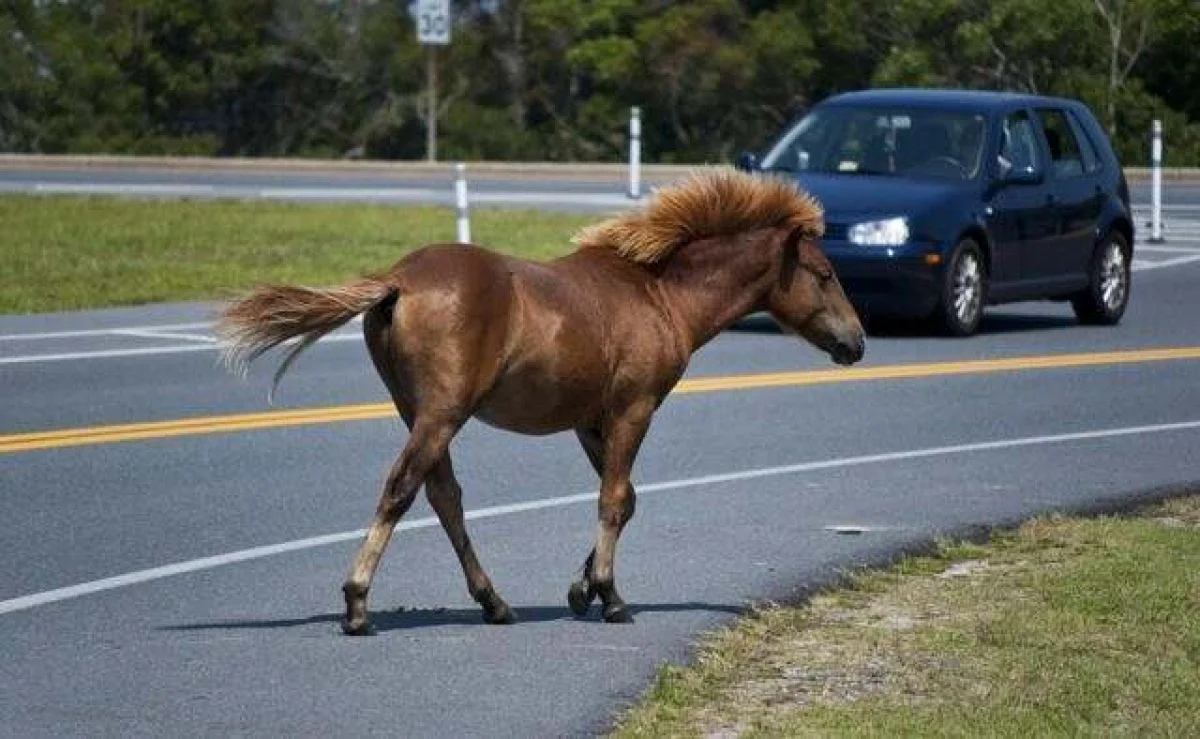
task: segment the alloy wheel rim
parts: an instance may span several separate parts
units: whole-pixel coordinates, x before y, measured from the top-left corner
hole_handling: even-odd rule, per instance
[[[955,315],[959,322],[965,325],[973,321],[981,302],[982,283],[980,266],[977,257],[973,254],[967,253],[960,258],[954,278],[953,293],[953,302]]]
[[[1110,311],[1119,307],[1124,299],[1127,288],[1126,268],[1124,253],[1117,244],[1110,244],[1107,249],[1101,265],[1100,276],[1100,297],[1105,307]]]

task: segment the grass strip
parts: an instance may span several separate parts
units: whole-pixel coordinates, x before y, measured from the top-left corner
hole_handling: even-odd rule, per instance
[[[996,534],[988,545],[942,543],[934,556],[906,559],[891,569],[856,575],[846,587],[818,596],[802,607],[769,607],[710,637],[691,667],[664,667],[650,692],[624,716],[615,733],[619,737],[656,736],[758,737],[763,736],[1200,736],[1200,497],[1177,499],[1130,516],[1087,519],[1054,516],[1035,519],[1013,531]]]
[[[281,281],[313,285],[334,284],[362,273],[382,269],[422,244],[454,240],[454,212],[445,208],[333,204],[300,204],[248,201],[164,200],[160,201],[102,197],[8,195],[0,200],[0,313],[33,313],[184,300],[225,299],[260,282]],[[546,259],[571,250],[570,235],[597,216],[477,208],[472,214],[472,239],[497,250],[534,259]]]

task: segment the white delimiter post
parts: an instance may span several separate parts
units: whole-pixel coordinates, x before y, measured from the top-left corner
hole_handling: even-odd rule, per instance
[[[467,185],[465,174],[465,164],[460,162],[455,164],[455,190],[457,223],[456,228],[457,241],[461,243],[469,243],[471,239],[470,234],[469,207]]]
[[[1164,239],[1162,229],[1162,121],[1155,119],[1153,123],[1152,150],[1152,204],[1151,235],[1149,239],[1150,243],[1162,243]]]
[[[631,107],[629,129],[630,144],[629,155],[630,159],[629,166],[629,183],[628,196],[632,199],[639,199],[641,195],[640,180],[641,148],[641,131],[640,108],[635,106]]]

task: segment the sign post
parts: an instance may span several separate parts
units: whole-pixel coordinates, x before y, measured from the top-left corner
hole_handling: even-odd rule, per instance
[[[427,54],[427,83],[426,150],[427,160],[431,162],[437,160],[437,47],[450,44],[450,15],[449,0],[418,0],[416,7],[416,21],[417,37],[420,44],[426,46]]]

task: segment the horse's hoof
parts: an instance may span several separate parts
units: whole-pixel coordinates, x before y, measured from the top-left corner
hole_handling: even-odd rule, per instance
[[[571,584],[568,593],[568,604],[570,609],[574,615],[581,618],[587,615],[590,605],[595,596],[595,591],[589,587],[587,583],[582,579]]]
[[[375,634],[374,630],[369,620],[365,619],[355,621],[343,618],[341,622],[342,631],[345,635],[352,636],[370,636]]]
[[[485,623],[493,625],[508,625],[515,624],[518,620],[516,612],[506,605],[502,605],[494,609],[490,610],[485,609],[483,613],[483,619]]]
[[[604,607],[604,619],[607,623],[630,624],[634,622],[632,613],[627,604],[622,603]]]

